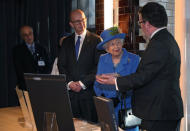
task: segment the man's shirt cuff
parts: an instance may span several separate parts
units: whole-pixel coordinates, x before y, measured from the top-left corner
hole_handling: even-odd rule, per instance
[[[86,87],[80,80],[79,83],[81,86],[84,91],[86,88]]]
[[[115,83],[115,85],[117,92],[119,90],[118,87],[117,82],[117,78],[114,79]]]
[[[80,80],[79,83],[83,90],[87,89],[86,88],[86,87]],[[67,90],[71,90],[69,87],[69,85],[72,84],[70,83],[74,81],[70,81],[67,85]]]
[[[67,85],[67,90],[71,90],[69,87],[69,85],[72,84],[70,83],[74,81],[70,81]]]

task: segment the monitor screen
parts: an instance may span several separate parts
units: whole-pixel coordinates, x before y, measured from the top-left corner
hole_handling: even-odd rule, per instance
[[[118,131],[118,126],[116,120],[115,114],[114,112],[114,108],[112,100],[104,97],[95,97],[94,95],[94,100],[98,116],[98,118],[101,128],[102,131]]]
[[[72,131],[76,130],[74,129],[73,118],[71,108],[70,101],[65,81],[66,76],[64,75],[60,75],[40,74],[24,74],[26,84],[30,99],[33,112],[35,121],[38,131],[42,131],[46,128],[47,128],[45,123],[47,118],[47,113],[51,113],[56,115],[56,119],[58,128],[61,131]]]

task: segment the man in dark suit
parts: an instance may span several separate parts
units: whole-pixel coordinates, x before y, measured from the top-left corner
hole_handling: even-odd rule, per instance
[[[122,77],[115,78],[104,75],[96,77],[98,82],[104,84],[116,84],[120,92],[125,92],[131,89],[133,90],[132,105],[132,109],[134,114],[138,117],[142,119],[141,128],[150,131],[175,131],[180,121],[183,116],[183,106],[179,84],[180,72],[180,62],[181,64],[180,55],[180,51],[178,45],[175,40],[173,36],[168,32],[166,28],[168,20],[166,12],[163,6],[157,3],[150,2],[141,9],[139,13],[139,24],[146,38],[149,38],[149,42],[148,46],[143,55],[137,70],[134,74]]]
[[[70,26],[74,29],[75,33],[72,34],[63,40],[63,42],[58,59],[58,65],[59,73],[62,74],[66,74],[67,82],[67,87],[69,91],[69,93],[73,115],[75,117],[84,119],[95,122],[97,121],[97,118],[94,104],[93,99],[94,92],[93,89],[93,83],[94,83],[97,66],[98,61],[101,53],[96,48],[97,44],[101,41],[99,36],[96,35],[86,30],[86,18],[84,12],[81,10],[77,9],[77,10],[72,11],[70,15]]]
[[[21,38],[25,41],[23,43],[16,46],[13,50],[13,58],[15,66],[15,69],[17,77],[17,84],[20,86],[18,87],[25,90],[26,88],[24,80],[24,76],[23,73],[32,73],[45,74],[50,73],[51,69],[49,56],[45,49],[39,43],[35,42],[34,43],[34,39],[33,30],[31,26],[25,25],[20,28],[20,34]]]

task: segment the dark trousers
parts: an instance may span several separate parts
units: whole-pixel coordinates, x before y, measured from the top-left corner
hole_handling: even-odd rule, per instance
[[[142,120],[141,126],[140,128],[147,131],[179,131],[180,125],[180,120],[156,120],[152,121]]]
[[[94,102],[93,99],[93,93],[89,90],[83,91],[85,90],[81,90],[81,91],[76,93],[76,92],[69,91],[71,92],[69,92],[71,105],[73,116],[73,117],[78,118],[89,121],[96,123],[97,123],[97,115]]]

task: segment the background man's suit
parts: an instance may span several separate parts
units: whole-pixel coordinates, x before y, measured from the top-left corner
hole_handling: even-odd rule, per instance
[[[100,41],[100,37],[94,34],[87,31],[81,50],[80,54],[77,60],[75,52],[75,33],[70,36],[69,36],[63,40],[63,44],[58,58],[58,65],[59,73],[62,74],[66,74],[67,82],[74,81],[80,81],[87,87],[85,90],[81,89],[80,92],[74,92],[70,90],[69,93],[71,102],[72,110],[74,117],[81,117],[87,120],[93,121],[97,121],[95,108],[94,106],[93,97],[91,96],[95,95],[93,89],[93,85],[97,68],[97,64],[99,59],[100,53],[96,48],[97,45]]]
[[[42,46],[37,43],[35,43],[35,52],[33,55],[31,52],[28,48],[25,42],[21,44],[16,46],[13,50],[13,56],[15,67],[15,72],[16,70],[18,84],[21,89],[26,89],[24,81],[23,73],[32,73],[45,74],[50,73],[51,69],[50,61],[49,56],[46,51]],[[43,67],[43,65],[39,66],[39,60],[43,60],[45,64]]]
[[[162,29],[162,30],[156,33],[150,41],[146,50],[145,51],[138,68],[135,74],[117,79],[118,87],[120,91],[125,91],[129,89],[134,89],[132,100],[132,107],[133,111],[136,116],[141,118],[144,120],[180,120],[183,116],[183,105],[181,96],[181,92],[179,87],[180,67],[181,60],[180,59],[180,53],[179,48],[175,40],[171,34],[166,29]]]

